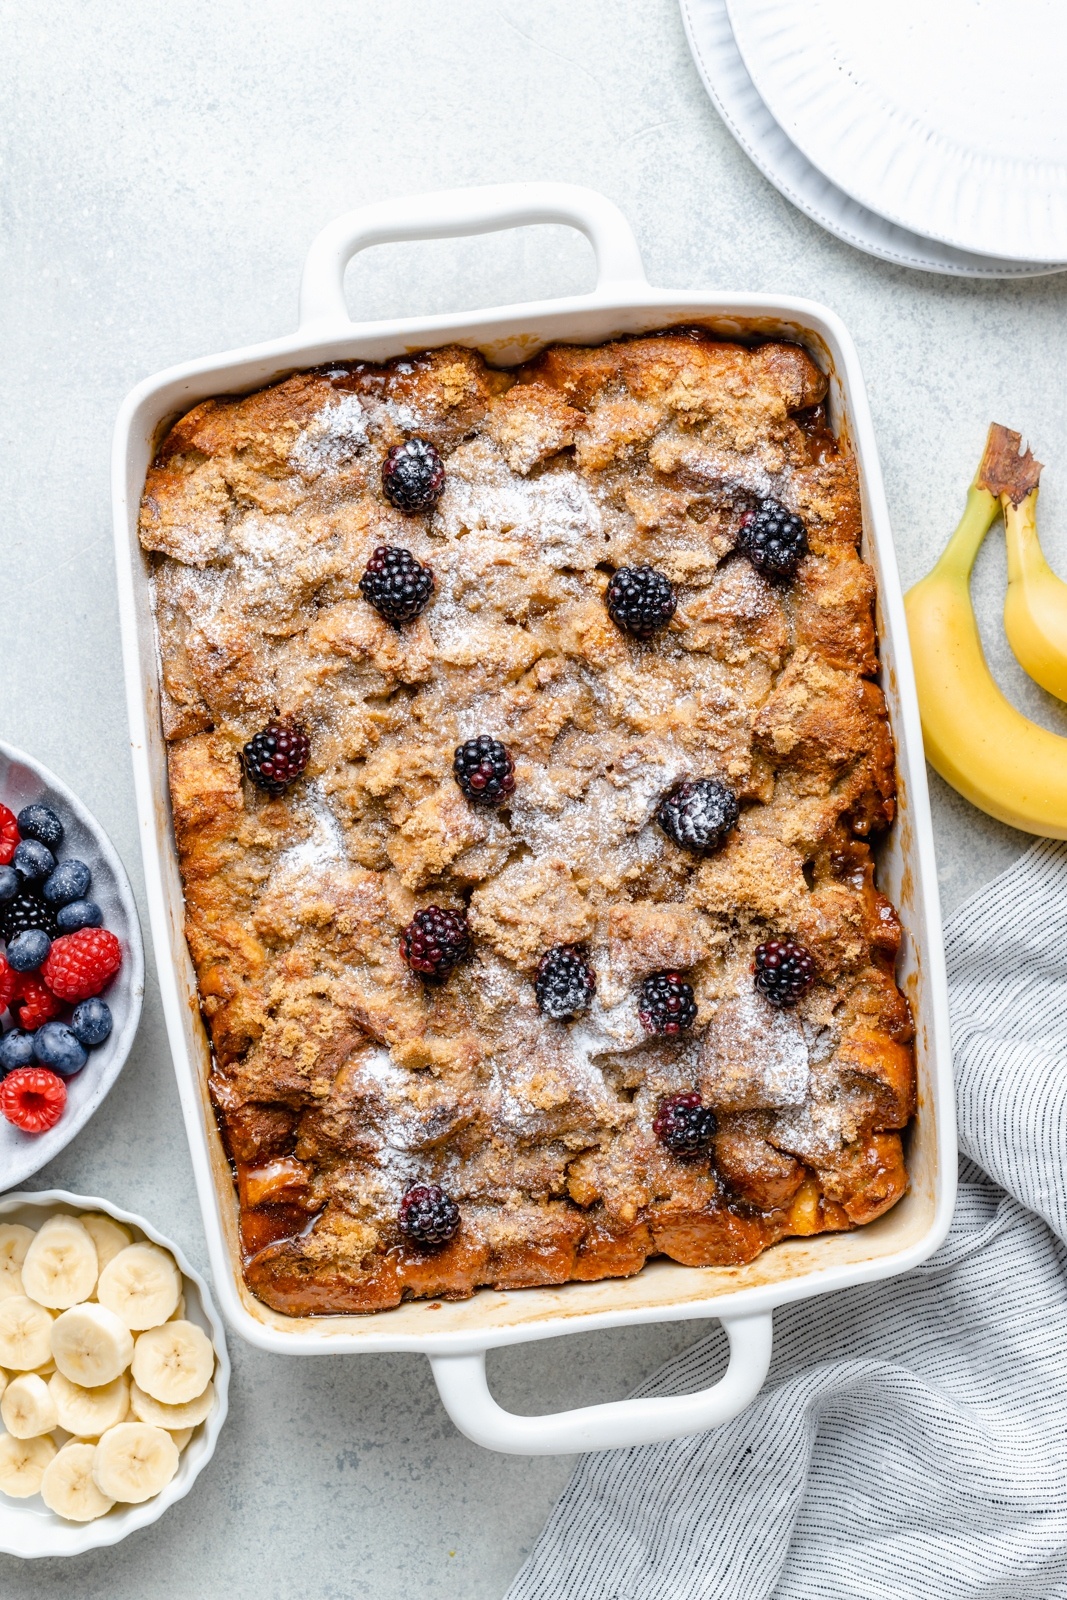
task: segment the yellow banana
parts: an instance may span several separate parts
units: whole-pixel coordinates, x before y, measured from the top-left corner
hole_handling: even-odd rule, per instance
[[[1067,741],[1029,721],[1007,701],[992,677],[985,658],[970,597],[970,577],[975,557],[998,511],[999,496],[1019,493],[1024,459],[1005,450],[1007,431],[994,426],[958,527],[935,568],[906,594],[905,600],[927,757],[943,778],[980,809],[1019,830],[1067,839]]]
[[[1025,457],[1019,456],[1020,436],[1003,429],[1020,469],[1013,490],[1000,493],[1005,523],[1009,579],[1004,608],[1004,627],[1010,646],[1023,669],[1043,688],[1062,700],[1067,700],[1067,585],[1051,570],[1044,556],[1037,533],[1036,514],[1040,466],[1028,451]]]

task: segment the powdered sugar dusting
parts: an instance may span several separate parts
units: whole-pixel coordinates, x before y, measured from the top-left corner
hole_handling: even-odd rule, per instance
[[[326,471],[334,470],[347,464],[357,456],[367,444],[367,422],[363,407],[357,395],[346,393],[317,414],[298,436],[290,453],[290,463],[305,477],[316,478]]]
[[[806,1103],[779,1112],[774,1121],[771,1137],[774,1144],[801,1159],[817,1163],[832,1159],[845,1145],[861,1137],[870,1113],[870,1096],[854,1086],[842,1083],[834,1070],[830,1068],[814,1073],[810,1099]]]
[[[704,1090],[710,1103],[725,1110],[738,1111],[803,1105],[809,1093],[809,1055],[803,1032],[795,1017],[771,1006],[750,987],[720,1006],[707,1030],[704,1048]]]
[[[538,560],[549,567],[590,569],[601,559],[602,513],[583,477],[572,466],[558,466],[528,478],[509,471],[499,452],[485,439],[452,453],[445,490],[434,520],[434,531],[456,539],[466,531],[481,531],[499,535],[509,532],[529,537],[536,546]]]
[[[279,855],[274,872],[309,877],[319,877],[329,874],[335,866],[347,864],[347,854],[343,832],[327,802],[321,780],[316,779],[305,782],[302,809],[310,821],[310,828],[306,838]]]

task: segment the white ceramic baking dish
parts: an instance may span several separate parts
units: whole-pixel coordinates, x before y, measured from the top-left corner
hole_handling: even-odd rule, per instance
[[[835,314],[807,300],[706,291],[681,292],[648,286],[632,231],[616,207],[592,191],[568,185],[524,184],[443,192],[372,205],[336,220],[313,242],[305,264],[296,334],[172,368],[136,386],[121,408],[114,441],[113,486],[117,564],[133,756],[148,900],[165,1012],[218,1295],[232,1326],[252,1343],[274,1352],[306,1355],[418,1350],[429,1356],[442,1399],[458,1428],[487,1447],[530,1455],[625,1446],[699,1432],[734,1417],[758,1392],[769,1366],[774,1306],[902,1272],[928,1257],[944,1237],[953,1205],[956,1159],[948,1022],[936,879],[920,725],[892,538],[866,394],[853,341]],[[909,1142],[910,1193],[885,1217],[858,1232],[784,1241],[745,1267],[696,1269],[656,1260],[634,1278],[509,1292],[484,1290],[461,1304],[414,1302],[375,1315],[288,1319],[252,1297],[241,1279],[234,1188],[207,1094],[208,1049],[183,930],[183,900],[170,816],[159,707],[158,656],[136,518],[147,466],[168,423],[206,396],[257,389],[292,370],[338,359],[384,359],[453,341],[477,348],[499,366],[527,359],[551,340],[591,343],[683,323],[698,323],[725,336],[780,336],[801,342],[829,376],[831,424],[850,439],[859,460],[864,502],[864,551],[877,573],[882,675],[897,743],[900,795],[898,818],[881,852],[881,884],[900,909],[905,930],[900,979],[915,1011],[920,1109]],[[344,269],[355,253],[375,243],[479,233],[533,223],[567,223],[586,233],[597,255],[597,286],[588,295],[447,316],[364,323],[350,321],[344,293]],[[492,1347],[623,1324],[708,1317],[720,1318],[729,1338],[730,1362],[720,1382],[695,1396],[620,1401],[549,1416],[518,1417],[499,1408],[485,1385],[485,1351]]]

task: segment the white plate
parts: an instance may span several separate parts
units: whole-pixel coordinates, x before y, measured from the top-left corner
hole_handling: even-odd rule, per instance
[[[50,805],[60,815],[65,831],[58,859],[83,859],[92,871],[91,898],[101,906],[104,926],[116,934],[123,949],[122,968],[102,996],[113,1014],[113,1030],[104,1044],[90,1051],[86,1067],[66,1081],[67,1101],[63,1116],[52,1129],[37,1135],[22,1132],[0,1116],[0,1191],[26,1181],[70,1142],[100,1106],[121,1071],[136,1036],[144,992],[144,957],[139,921],[130,884],[115,848],[97,820],[61,780],[29,755],[0,741],[0,802],[17,813],[24,805],[39,801]]]
[[[59,1211],[75,1214],[100,1211],[131,1227],[135,1237],[147,1238],[171,1252],[183,1275],[187,1318],[201,1327],[212,1341],[216,1356],[214,1408],[197,1428],[181,1456],[175,1477],[158,1495],[140,1504],[119,1506],[96,1520],[81,1524],[66,1521],[48,1509],[39,1495],[17,1500],[0,1492],[0,1552],[25,1558],[73,1556],[94,1548],[112,1545],[159,1519],[169,1507],[185,1496],[212,1456],[227,1412],[230,1369],[224,1329],[205,1280],[193,1269],[179,1248],[145,1219],[98,1198],[56,1190],[10,1195],[0,1200],[0,1222],[16,1222],[38,1229],[47,1216]]]
[[[1055,0],[897,0],[891,8],[848,0],[725,0],[736,41],[756,88],[779,125],[814,165],[847,194],[901,226],[964,250],[1031,262],[1063,262],[1067,256],[1067,113],[1063,85],[1067,63],[1067,20]]]
[[[763,102],[742,59],[731,28],[725,0],[680,0],[683,23],[693,57],[706,89],[723,122],[750,159],[786,199],[829,232],[861,251],[908,268],[970,278],[1001,278],[1045,275],[1063,269],[1057,265],[1003,260],[966,252],[901,228],[852,199],[821,173],[786,135]]]

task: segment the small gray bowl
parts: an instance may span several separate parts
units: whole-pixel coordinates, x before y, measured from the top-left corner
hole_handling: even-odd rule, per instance
[[[103,924],[119,938],[123,954],[121,969],[102,995],[113,1013],[113,1031],[104,1044],[89,1052],[89,1059],[82,1071],[66,1081],[68,1100],[62,1117],[53,1128],[39,1135],[27,1134],[0,1117],[0,1192],[24,1182],[58,1154],[72,1140],[99,1107],[121,1071],[136,1035],[144,993],[144,951],[137,911],[128,878],[110,839],[88,809],[56,776],[29,755],[0,741],[0,802],[16,813],[28,803],[46,802],[60,815],[65,831],[58,859],[74,857],[85,861],[92,871],[91,897],[102,907]]]

